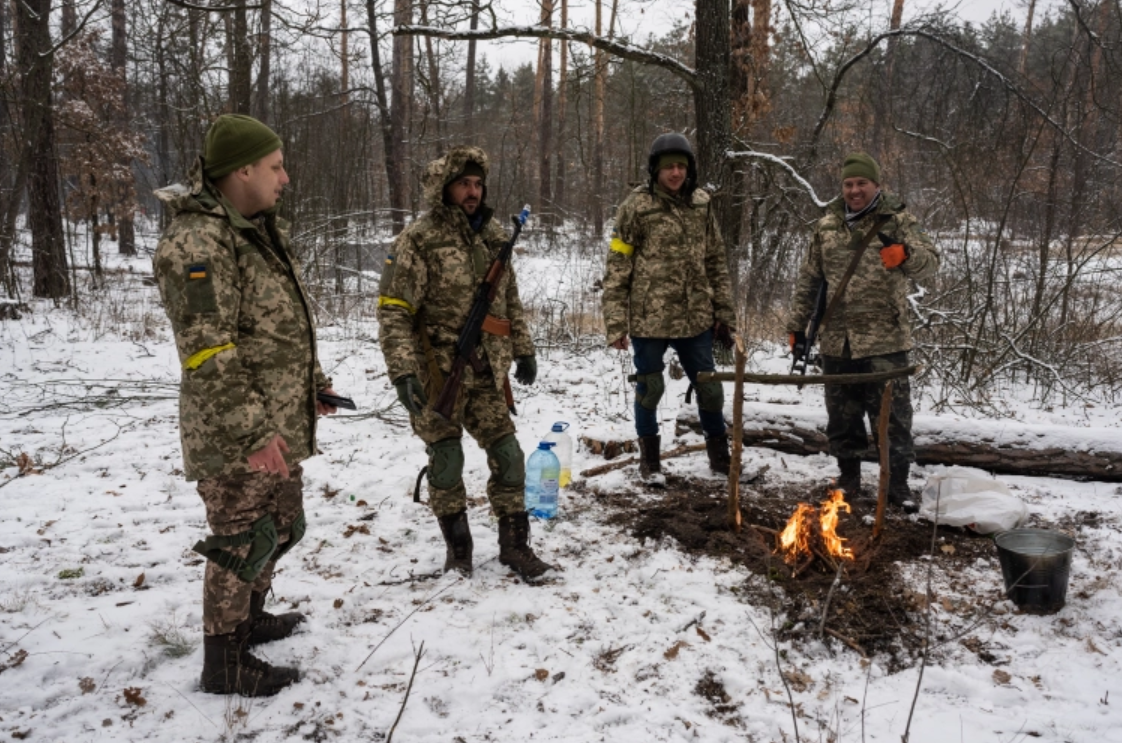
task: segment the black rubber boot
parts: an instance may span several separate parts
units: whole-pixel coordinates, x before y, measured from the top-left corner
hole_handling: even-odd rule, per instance
[[[203,692],[218,694],[237,694],[248,697],[261,697],[274,695],[284,688],[299,680],[299,673],[295,668],[272,666],[249,653],[247,646],[251,620],[247,619],[232,633],[204,637],[204,666],[199,685]]]
[[[286,638],[292,635],[299,624],[305,621],[305,616],[298,612],[292,612],[276,615],[265,611],[266,592],[251,592],[250,605],[250,629],[247,644],[251,646]]]
[[[499,520],[499,543],[500,547],[499,560],[501,564],[508,566],[524,579],[530,580],[539,577],[554,567],[537,557],[529,545],[529,518],[525,511],[503,516]]]
[[[640,449],[639,469],[640,477],[644,480],[650,480],[654,476],[661,476],[660,449],[660,435],[639,437],[638,441]]]
[[[847,496],[854,498],[860,497],[861,489],[861,460],[858,458],[849,458],[843,459],[839,458],[837,461],[840,470],[840,474],[836,482],[837,488],[843,490]]]
[[[439,517],[438,521],[446,544],[446,557],[443,570],[446,573],[454,569],[468,577],[472,576],[472,564],[473,542],[465,510],[454,514]]]
[[[715,473],[725,475],[729,474],[731,462],[729,447],[729,440],[727,434],[723,434],[718,436],[712,436],[706,439],[706,450],[708,457],[710,470]]]
[[[912,495],[908,483],[908,479],[910,471],[910,462],[906,461],[890,462],[889,478],[888,501],[894,505],[903,507],[905,502],[912,502]]]

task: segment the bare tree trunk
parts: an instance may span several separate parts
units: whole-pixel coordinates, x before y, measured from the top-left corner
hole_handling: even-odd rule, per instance
[[[752,0],[753,14],[753,22],[750,48],[753,65],[753,74],[751,82],[751,121],[754,122],[770,111],[770,93],[768,83],[768,77],[770,70],[770,39],[772,8],[771,0]]]
[[[0,88],[0,219],[7,214],[9,205],[20,200],[20,192],[16,191],[13,179],[9,179],[10,165],[7,148],[3,145],[7,138],[9,127],[9,100],[7,88]],[[7,296],[15,297],[17,289],[11,263],[12,231],[5,220],[0,226],[0,282]],[[0,80],[7,79],[7,46],[8,32],[7,27],[8,3],[0,0]]]
[[[62,0],[61,7],[61,16],[60,31],[62,36],[64,37],[74,33],[77,27],[77,14],[75,0]]]
[[[406,190],[403,182],[398,179],[398,146],[392,121],[393,115],[387,94],[385,75],[381,60],[378,39],[375,0],[366,0],[367,16],[371,49],[371,59],[375,82],[375,97],[379,112],[379,124],[382,135],[384,155],[384,165],[387,179],[393,229],[396,234],[404,228],[404,194]],[[397,39],[394,43],[394,54],[396,55]]]
[[[233,0],[234,7],[227,42],[231,50],[231,66],[229,74],[229,108],[231,112],[249,115],[251,108],[252,86],[252,57],[249,46],[248,31],[248,12],[246,0]]]
[[[539,154],[539,211],[545,224],[551,223],[553,217],[551,164],[552,148],[552,39],[542,38],[539,42],[538,73],[536,78],[535,97],[539,104],[536,108]],[[541,14],[541,26],[546,27],[552,26],[553,0],[543,0]]]
[[[387,152],[389,185],[393,225],[395,233],[403,230],[409,191],[409,167],[410,151],[408,133],[412,110],[413,69],[412,38],[407,36],[394,37],[393,48],[392,95],[390,117],[391,136],[393,143],[393,153]],[[413,17],[412,0],[394,0],[394,26],[411,24]]]
[[[55,148],[55,137],[51,93],[53,58],[51,53],[50,20],[51,0],[23,0],[16,4],[18,16],[18,35],[17,63],[22,76],[23,123],[24,150],[22,156],[30,163],[27,186],[29,195],[28,220],[32,235],[33,287],[34,296],[62,299],[70,289],[58,189],[59,179]]]
[[[1028,0],[1027,14],[1025,28],[1023,35],[1021,53],[1018,66],[1019,73],[1024,76],[1026,71],[1028,52],[1031,40],[1036,0]]]
[[[563,215],[566,211],[566,159],[565,155],[568,51],[568,41],[560,40],[560,67],[558,85],[558,109],[557,116],[558,128],[556,142],[556,186],[554,192],[554,199],[555,209]],[[561,16],[560,20],[561,28],[567,28],[568,22],[568,0],[561,0]]]
[[[271,114],[271,57],[272,45],[271,40],[272,0],[262,0],[260,12],[260,33],[258,43],[259,66],[256,84],[256,93],[254,109],[254,116],[259,120],[269,125]]]
[[[432,37],[426,36],[424,40],[425,48],[428,64],[428,88],[431,111],[435,126],[437,138],[441,140],[444,124],[441,109],[441,97],[439,68],[434,50]],[[428,9],[430,0],[424,0],[421,4],[421,25],[428,25]]]
[[[735,208],[733,170],[726,156],[732,143],[729,80],[730,56],[730,8],[726,0],[696,0],[696,58],[697,84],[694,89],[694,101],[697,120],[698,162],[701,183],[713,192],[713,208],[729,254],[733,254],[739,241],[740,227],[739,210]]]
[[[874,91],[872,141],[870,147],[874,155],[884,163],[886,158],[885,131],[892,118],[892,107],[894,64],[898,38],[892,36],[887,42],[885,57],[885,71],[882,88]],[[894,0],[893,9],[890,21],[890,30],[899,30],[902,20],[903,0]]]
[[[597,48],[594,52],[595,67],[593,109],[593,159],[592,212],[593,232],[597,238],[602,238],[604,233],[604,190],[603,185],[604,103],[607,66],[606,53]],[[596,5],[595,24],[595,32],[598,37],[602,35],[602,0],[595,0]]]
[[[128,103],[127,72],[127,20],[125,0],[112,0],[112,26],[111,65],[123,81],[121,94],[123,99],[122,114],[117,124],[123,128],[128,126],[126,111],[130,110]],[[117,223],[118,237],[118,251],[119,255],[136,256],[135,224],[132,209],[132,203],[124,204],[124,209],[119,210]],[[122,161],[122,166],[131,168],[131,162]]]
[[[476,52],[477,42],[473,39],[468,42],[463,109],[463,141],[467,144],[474,144],[476,140],[473,119],[475,106],[476,84]],[[474,31],[478,29],[480,11],[478,2],[473,1],[470,22],[470,30]]]

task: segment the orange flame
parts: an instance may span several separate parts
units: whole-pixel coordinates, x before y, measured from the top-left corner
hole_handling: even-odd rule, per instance
[[[839,519],[838,512],[843,509],[848,513],[852,512],[850,506],[844,499],[844,491],[834,490],[826,501],[822,502],[820,509],[801,502],[778,537],[780,549],[787,563],[793,564],[802,556],[812,554],[813,524],[817,521],[822,547],[828,555],[849,560],[855,559],[852,550],[844,546],[845,539],[838,536],[836,529]]]

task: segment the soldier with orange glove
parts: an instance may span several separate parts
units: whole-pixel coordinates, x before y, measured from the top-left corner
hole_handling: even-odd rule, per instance
[[[824,374],[868,373],[907,367],[912,342],[911,309],[907,299],[911,282],[926,280],[938,270],[939,254],[929,236],[897,197],[882,189],[879,164],[865,152],[847,155],[842,168],[842,196],[829,204],[825,215],[817,222],[808,254],[801,266],[786,325],[792,350],[806,343],[805,328],[814,311],[820,282],[827,281],[827,310],[819,335]],[[861,459],[868,454],[867,416],[874,436],[884,383],[825,385],[830,453],[839,460],[839,487],[855,497],[861,488]],[[908,476],[914,456],[911,433],[912,411],[908,378],[898,378],[894,383],[888,433],[890,471],[889,500],[898,505],[909,499]]]

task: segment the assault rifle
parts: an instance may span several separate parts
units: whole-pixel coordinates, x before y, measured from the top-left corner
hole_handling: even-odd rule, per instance
[[[514,246],[529,215],[531,207],[527,203],[519,215],[512,216],[513,226],[511,238],[500,250],[477,289],[466,321],[455,344],[455,353],[451,369],[433,406],[433,411],[446,420],[451,420],[461,386],[464,369],[469,362],[475,372],[480,373],[485,369],[476,352],[482,336],[484,322],[497,292],[499,284],[509,264]],[[509,391],[509,383],[506,383],[507,403],[513,413],[513,399]]]
[[[819,328],[827,307],[827,281],[823,278],[818,287],[815,309],[809,321],[805,335],[805,340],[801,342],[797,340],[792,353],[793,360],[790,374],[806,375],[808,365],[820,366],[820,357],[811,353],[817,338]]]

